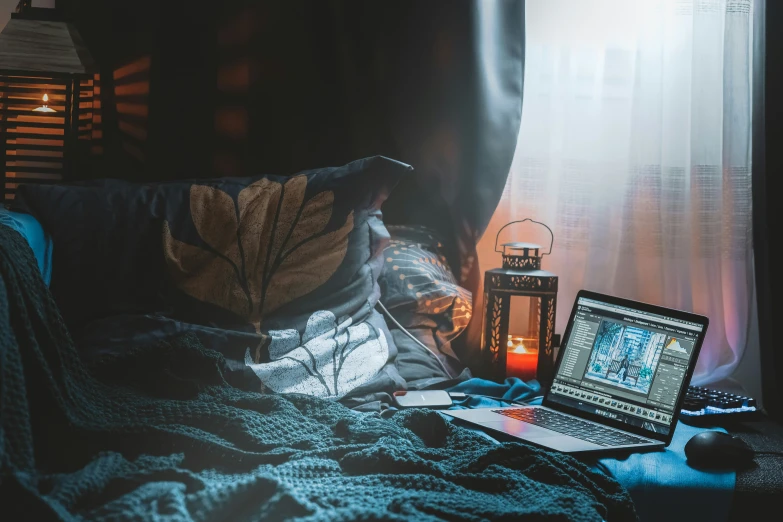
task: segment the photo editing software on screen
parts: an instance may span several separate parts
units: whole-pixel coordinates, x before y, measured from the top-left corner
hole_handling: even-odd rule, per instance
[[[550,399],[561,404],[614,419],[660,434],[668,434],[674,417],[677,397],[684,382],[694,345],[703,327],[698,324],[580,297],[570,336],[551,388]]]

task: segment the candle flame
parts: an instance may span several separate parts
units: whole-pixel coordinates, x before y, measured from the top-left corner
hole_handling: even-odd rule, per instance
[[[511,352],[514,353],[520,353],[520,354],[524,353],[528,353],[524,345],[524,343],[520,342],[520,344],[515,347]]]
[[[53,109],[49,107],[48,106],[47,104],[49,100],[48,94],[45,93],[42,98],[43,104],[43,105],[32,110],[35,112],[51,113],[58,112]]]

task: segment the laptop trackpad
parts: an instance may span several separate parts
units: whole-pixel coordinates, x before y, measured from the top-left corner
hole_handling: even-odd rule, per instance
[[[547,429],[513,419],[495,421],[482,421],[481,425],[492,430],[498,431],[536,443],[545,445],[551,448],[566,451],[577,443],[584,445],[585,443],[566,435],[562,435]]]

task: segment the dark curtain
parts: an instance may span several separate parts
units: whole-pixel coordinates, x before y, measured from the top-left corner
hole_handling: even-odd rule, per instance
[[[149,94],[141,103],[145,103],[143,143],[131,144],[141,151],[143,166],[131,175],[139,179],[168,179],[272,173],[291,174],[302,169],[343,164],[358,158],[380,154],[411,164],[416,171],[397,187],[383,209],[387,224],[421,224],[436,229],[446,241],[451,266],[464,286],[475,291],[479,277],[475,247],[501,196],[514,153],[521,115],[524,62],[524,1],[438,0],[365,1],[283,0],[271,2],[229,1],[213,4],[213,11],[204,11],[198,3],[144,1],[137,4],[136,15],[146,10],[153,19],[139,20],[140,55],[150,55]],[[116,10],[93,0],[75,1],[88,45],[103,45],[102,61],[115,71],[137,58],[128,54],[127,31],[121,32],[126,42],[112,42],[112,29],[92,27],[107,19],[122,25]],[[122,129],[111,136],[118,160],[127,146]],[[107,56],[116,47],[116,59]]]
[[[779,242],[780,231],[783,226],[783,208],[780,204],[780,195],[783,191],[781,177],[777,174],[783,166],[783,152],[778,145],[783,139],[783,98],[778,94],[783,86],[783,6],[780,2],[759,0],[754,5],[754,40],[753,147],[753,215],[755,272],[757,295],[763,406],[774,419],[783,420],[783,351],[778,343],[777,322],[783,312],[780,296],[783,291],[783,279],[777,269],[780,263],[780,251],[773,246]]]

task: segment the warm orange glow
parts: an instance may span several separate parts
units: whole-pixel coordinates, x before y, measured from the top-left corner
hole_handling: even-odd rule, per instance
[[[49,115],[25,115],[21,114],[14,119],[18,123],[55,123],[59,125],[64,124],[64,117],[57,117]]]
[[[35,112],[44,112],[49,113],[56,112],[55,110],[47,106],[49,99],[48,94],[44,92],[43,98],[42,96],[43,105],[32,110]]]
[[[136,60],[113,71],[113,77],[115,81],[137,73],[146,72],[150,70],[151,62],[151,58],[147,55]]]
[[[7,143],[15,145],[17,144],[26,145],[35,145],[50,146],[61,147],[64,145],[64,141],[61,139],[52,139],[30,138],[18,138],[14,139],[9,139]]]
[[[17,133],[24,134],[30,134],[47,135],[56,136],[64,134],[64,128],[49,128],[27,127],[21,126],[24,124],[20,124],[16,128],[7,130],[8,134],[13,134]]]
[[[518,377],[525,381],[536,378],[538,358],[537,340],[514,335],[508,335],[507,348],[506,374],[510,377]]]
[[[245,138],[247,136],[249,127],[249,116],[246,108],[242,107],[221,107],[216,110],[215,115],[215,130],[223,137],[238,140]]]
[[[124,121],[119,121],[118,124],[119,129],[124,133],[134,138],[139,141],[145,141],[147,136],[147,132],[146,128]]]
[[[514,335],[508,335],[507,347],[508,347],[507,353],[518,353],[522,354],[529,353],[533,353],[537,352],[537,340],[529,338],[525,338]],[[527,343],[527,346],[524,344]]]

